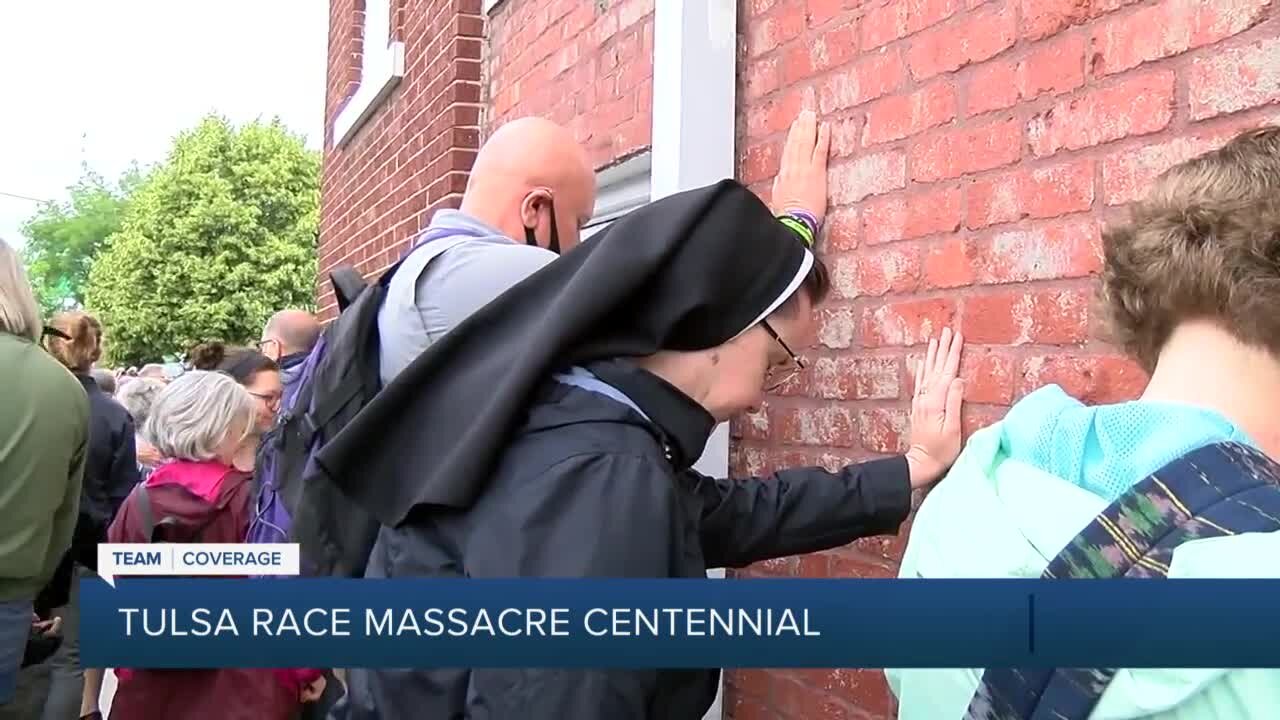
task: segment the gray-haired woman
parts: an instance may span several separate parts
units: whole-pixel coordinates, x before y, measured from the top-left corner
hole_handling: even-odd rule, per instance
[[[145,435],[142,431],[151,413],[152,406],[159,395],[166,387],[166,382],[153,378],[138,377],[122,384],[117,393],[116,399],[132,417],[138,433],[135,440],[137,463],[141,479],[145,480],[164,458]]]
[[[257,406],[251,395],[231,377],[219,372],[191,371],[166,386],[155,399],[145,423],[144,434],[167,460],[130,494],[107,533],[110,543],[145,543],[155,541],[186,543],[242,543],[251,517],[249,475],[235,468],[234,461],[246,440],[252,436]],[[300,687],[289,672],[243,669],[149,671],[148,669],[116,670],[119,683],[110,712],[113,719],[181,717],[199,720],[218,718],[259,718],[270,720],[294,717],[304,699],[312,699],[324,687]],[[150,504],[149,513],[139,504],[144,501]]]

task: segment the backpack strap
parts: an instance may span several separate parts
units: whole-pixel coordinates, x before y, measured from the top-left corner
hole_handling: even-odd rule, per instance
[[[1051,561],[1041,577],[1049,579],[1167,578],[1176,547],[1191,540],[1253,532],[1280,532],[1280,466],[1253,448],[1234,443],[1221,443],[1194,450],[1136,484],[1104,510]],[[1087,720],[1118,670],[1110,668],[1032,668],[994,669],[987,669],[966,713],[965,720]]]
[[[154,518],[154,512],[147,486],[140,483],[136,488],[138,495],[134,505],[139,515],[145,541],[149,543],[157,541],[157,533],[164,527],[176,524],[176,518],[167,516],[156,522]]]

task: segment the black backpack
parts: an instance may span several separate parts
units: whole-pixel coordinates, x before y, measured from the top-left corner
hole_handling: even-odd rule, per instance
[[[397,263],[370,286],[353,267],[344,266],[331,273],[329,279],[339,307],[339,316],[326,326],[294,385],[274,428],[265,435],[258,449],[255,471],[255,512],[248,531],[247,542],[299,542],[302,575],[362,577],[380,524],[317,470],[313,458],[320,447],[348,424],[380,389],[378,315]]]

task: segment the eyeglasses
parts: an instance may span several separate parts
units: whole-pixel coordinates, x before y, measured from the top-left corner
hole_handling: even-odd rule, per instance
[[[806,368],[803,362],[782,339],[766,320],[762,320],[761,325],[772,338],[787,354],[791,364],[781,368],[774,366],[770,367],[765,377],[765,392],[772,392],[784,386]]]
[[[261,353],[266,354],[265,348],[273,344],[278,344],[278,340],[271,338],[260,340],[254,343],[254,346],[257,351]]]
[[[250,395],[264,402],[269,409],[273,410],[277,410],[279,407],[282,399],[281,394],[275,393],[260,393],[249,391]]]

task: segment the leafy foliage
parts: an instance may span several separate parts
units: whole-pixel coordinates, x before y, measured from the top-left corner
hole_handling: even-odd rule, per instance
[[[111,362],[135,364],[175,356],[199,342],[216,339],[239,344],[257,338],[266,319],[279,308],[312,306],[316,261],[315,251],[319,203],[319,156],[278,123],[255,122],[236,129],[221,117],[209,116],[192,130],[178,136],[166,162],[152,172],[133,194],[120,228],[94,262],[87,285],[86,304],[105,323],[107,336],[106,352]]]
[[[69,202],[44,204],[21,230],[27,239],[23,252],[30,280],[45,313],[81,306],[84,301],[83,289],[94,258],[105,245],[106,238],[118,231],[130,192],[141,182],[142,176],[137,170],[130,171],[115,185],[86,169],[81,179],[69,189]]]

